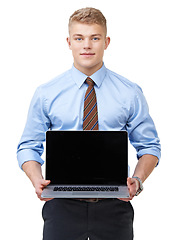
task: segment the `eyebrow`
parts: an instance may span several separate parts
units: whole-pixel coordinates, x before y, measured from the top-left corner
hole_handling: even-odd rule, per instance
[[[74,34],[73,37],[80,37],[85,35],[79,34]],[[101,37],[103,35],[99,34],[92,34],[91,37],[100,36]]]

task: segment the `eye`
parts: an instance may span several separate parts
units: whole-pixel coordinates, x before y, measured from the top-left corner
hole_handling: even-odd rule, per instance
[[[99,40],[99,38],[95,37],[92,39],[95,41]]]
[[[77,41],[81,41],[83,39],[81,38],[76,38]]]

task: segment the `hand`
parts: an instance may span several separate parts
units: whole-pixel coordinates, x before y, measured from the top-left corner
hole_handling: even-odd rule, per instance
[[[133,178],[127,178],[127,185],[129,190],[130,198],[119,198],[120,200],[128,202],[129,201],[133,199],[140,186],[139,187],[139,183],[137,179]]]
[[[41,195],[43,190],[46,186],[50,184],[50,180],[44,180],[42,175],[41,164],[35,161],[26,161],[22,166],[22,168],[31,181],[35,189],[36,193],[38,197],[41,201],[46,201],[53,200],[50,198],[41,198]]]
[[[50,180],[39,179],[37,180],[36,180],[34,184],[33,184],[35,188],[35,191],[38,197],[41,201],[49,201],[53,199],[51,198],[42,198],[41,195],[43,190],[46,186],[50,184]]]

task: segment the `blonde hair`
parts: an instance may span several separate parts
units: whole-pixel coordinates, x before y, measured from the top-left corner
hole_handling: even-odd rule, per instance
[[[100,10],[93,8],[92,8],[86,7],[88,8],[83,8],[76,11],[70,16],[69,20],[69,24],[68,26],[70,31],[70,27],[73,22],[78,22],[88,24],[97,24],[103,26],[107,35],[107,23],[106,19]]]

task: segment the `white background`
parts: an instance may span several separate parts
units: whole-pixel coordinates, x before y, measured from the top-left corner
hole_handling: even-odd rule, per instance
[[[116,0],[105,1],[95,0],[74,0],[69,1],[51,0],[8,0],[0,2],[0,108],[1,139],[0,147],[1,151],[0,200],[1,229],[0,234],[0,239],[38,240],[42,238],[43,221],[41,215],[41,210],[43,203],[38,200],[31,184],[23,172],[19,169],[16,158],[16,148],[22,133],[25,123],[29,104],[36,87],[68,69],[72,66],[73,59],[66,43],[68,18],[78,8],[89,6],[99,8],[104,14],[108,20],[108,34],[111,38],[111,44],[106,52],[104,60],[106,67],[122,75],[141,86],[148,102],[150,109],[150,113],[156,125],[162,145],[162,156],[160,164],[145,183],[143,193],[132,201],[135,211],[134,227],[136,240],[165,239],[175,239],[177,235],[177,217],[178,213],[177,202],[177,186],[176,177],[178,164],[177,157],[177,109],[178,97],[177,91],[178,69],[178,36],[177,32],[178,14],[178,8],[177,1],[171,0]],[[137,160],[135,150],[130,147],[129,159],[132,173]]]

